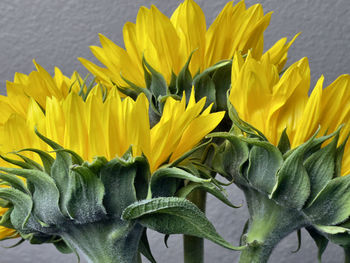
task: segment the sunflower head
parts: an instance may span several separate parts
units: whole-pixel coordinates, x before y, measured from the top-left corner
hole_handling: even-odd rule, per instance
[[[269,55],[257,61],[250,54],[245,58],[237,52],[233,58],[231,78],[232,82],[228,101],[229,115],[233,122],[233,126],[230,132],[213,135],[227,140],[217,148],[213,163],[214,169],[242,188],[246,195],[251,215],[246,244],[262,241],[258,238],[271,238],[268,242],[302,227],[306,227],[314,235],[324,235],[337,242],[348,242],[348,233],[345,239],[337,234],[349,232],[348,228],[350,212],[348,201],[350,197],[350,185],[348,147],[350,109],[348,103],[350,92],[350,76],[344,75],[322,90],[323,77],[320,78],[309,97],[308,93],[310,84],[310,71],[306,57],[289,67],[283,74],[279,75],[277,66],[272,63]],[[267,229],[266,233],[260,232],[261,228]]]
[[[111,257],[120,259],[124,262],[131,262],[136,256],[141,239],[146,227],[151,228],[166,234],[189,234],[208,239],[230,249],[236,249],[220,237],[202,212],[193,204],[186,200],[187,195],[198,188],[211,193],[232,206],[227,199],[210,179],[201,178],[201,172],[188,158],[202,138],[213,129],[223,118],[224,112],[210,113],[210,107],[203,110],[206,99],[196,102],[194,92],[190,96],[189,101],[186,106],[186,95],[180,102],[169,97],[165,103],[162,116],[157,124],[150,128],[148,117],[148,101],[143,93],[135,101],[129,97],[121,99],[117,90],[112,89],[104,100],[98,91],[92,90],[86,100],[73,91],[61,101],[54,97],[47,98],[45,111],[35,101],[31,99],[26,120],[16,115],[17,121],[5,123],[3,133],[19,139],[12,159],[7,155],[2,157],[7,167],[0,167],[0,178],[2,183],[8,186],[0,188],[0,197],[9,204],[9,210],[5,211],[1,225],[16,230],[11,232],[33,242],[46,243],[53,243],[59,248],[70,252],[72,247],[77,247],[86,254],[90,260],[102,260],[112,262]],[[189,224],[195,219],[200,220],[201,227],[193,227]],[[94,242],[86,241],[86,232],[91,233]],[[2,142],[3,148],[16,146],[11,144],[6,146],[6,137]],[[104,242],[103,248],[96,248],[95,244]],[[189,172],[198,171],[194,175]],[[49,153],[49,148],[55,151]]]
[[[141,91],[146,94],[152,106],[155,116],[160,116],[164,98],[170,95],[176,98],[182,97],[184,91],[189,95],[193,85],[196,92],[196,99],[207,97],[207,106],[214,102],[213,111],[226,110],[226,93],[230,86],[230,71],[232,58],[236,50],[246,55],[249,50],[251,55],[258,59],[269,56],[280,72],[287,59],[287,52],[294,39],[289,44],[285,38],[280,40],[269,50],[263,55],[263,34],[269,23],[271,14],[264,14],[261,4],[257,4],[247,8],[243,0],[234,5],[231,1],[224,7],[211,26],[207,29],[204,15],[200,7],[192,0],[186,0],[176,9],[170,19],[163,14],[154,6],[149,9],[144,7],[140,8],[135,23],[126,23],[123,29],[125,49],[117,46],[107,37],[100,35],[101,47],[92,46],[91,50],[96,57],[106,67],[100,67],[87,60],[80,58],[80,60],[87,69],[95,75],[98,81],[108,88],[116,85],[124,95],[136,97]]]

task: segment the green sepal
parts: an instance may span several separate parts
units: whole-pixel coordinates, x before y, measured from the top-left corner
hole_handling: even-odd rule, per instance
[[[206,69],[201,73],[195,76],[193,79],[194,86],[196,86],[199,81],[204,77],[209,75],[213,73],[219,69],[223,67],[230,66],[232,65],[232,60],[223,60]]]
[[[350,175],[346,175],[348,176],[338,177],[328,182],[328,183],[319,193],[311,203],[309,207],[303,210],[310,219],[314,224],[321,225],[329,226],[341,223],[345,220],[350,216]]]
[[[9,208],[6,212],[1,215],[0,224],[2,226],[7,228],[14,229],[14,227],[12,223],[11,222],[11,214],[13,210],[13,206]]]
[[[70,217],[69,213],[65,204],[69,201],[67,200],[68,196],[67,193],[68,193],[70,177],[69,176],[69,167],[73,164],[72,159],[70,154],[65,151],[62,151],[64,148],[59,145],[41,134],[36,130],[35,131],[39,138],[49,145],[56,153],[56,157],[51,167],[50,175],[54,180],[60,196],[59,203],[60,210],[61,210],[63,215]]]
[[[124,220],[137,220],[141,225],[165,234],[182,234],[196,236],[201,238],[205,238],[226,248],[234,250],[241,250],[246,247],[235,247],[223,239],[216,231],[213,225],[208,220],[200,209],[192,203],[184,198],[168,197],[162,197],[147,200],[143,200],[132,204],[123,211],[122,218]]]
[[[306,170],[303,164],[305,152],[307,152],[313,144],[312,143],[317,133],[305,143],[295,149],[285,160],[281,168],[277,174],[277,182],[270,196],[277,202],[282,205],[286,207],[293,208],[300,210],[304,205],[310,194],[310,180]]]
[[[36,169],[42,171],[44,171],[43,167],[38,163],[23,155],[17,152],[14,152],[16,153],[12,153],[14,154],[21,158],[24,162],[31,166],[31,169]]]
[[[248,123],[239,118],[239,116],[236,110],[229,100],[229,92],[228,90],[227,97],[227,104],[228,114],[234,125],[238,128],[243,132],[247,134],[248,136],[253,138],[257,138],[263,141],[268,141],[264,134],[262,133],[257,129]]]
[[[121,216],[123,210],[132,203],[138,200],[135,185],[135,181],[141,180],[143,181],[147,178],[149,178],[149,169],[145,169],[148,164],[144,157],[137,157],[127,161],[116,158],[110,161],[101,169],[100,176],[105,188],[105,194],[103,204],[106,209],[107,213],[117,217]],[[143,186],[141,186],[143,194],[147,192],[147,183]],[[140,170],[138,166],[142,166]]]
[[[70,184],[68,189],[67,198],[67,202],[65,205],[71,217],[79,224],[94,222],[99,220],[107,214],[103,205],[104,190],[104,186],[100,179],[88,168],[83,166],[78,166],[76,165],[71,167],[70,176]]]
[[[215,84],[209,75],[203,75],[194,85],[195,93],[195,97],[198,102],[201,98],[206,98],[205,105],[204,107],[208,107],[208,106],[216,101]],[[216,107],[214,103],[214,107],[211,110],[216,111],[215,107]]]
[[[44,171],[49,174],[50,174],[51,170],[51,168],[55,160],[54,159],[51,155],[41,150],[36,149],[32,148],[28,148],[18,151],[18,153],[27,151],[32,152],[33,152],[39,155],[43,164]]]
[[[193,80],[191,74],[189,70],[189,64],[191,60],[192,56],[195,51],[192,51],[186,63],[179,73],[176,79],[176,94],[180,96],[184,95],[183,94],[184,91],[186,96],[186,101],[188,101],[191,93],[192,86]]]
[[[21,192],[29,194],[29,192],[25,185],[24,181],[19,178],[16,176],[8,174],[0,173],[0,180],[7,182],[9,185],[15,189],[20,190]]]
[[[189,157],[193,155],[196,152],[204,147],[209,145],[211,143],[211,139],[204,142],[188,151],[175,160],[168,164],[167,167],[174,167],[178,166],[178,165]]]
[[[338,137],[337,135],[332,142],[325,147],[317,151],[307,158],[304,165],[309,176],[310,182],[310,187],[311,192],[307,202],[305,206],[308,207],[310,203],[314,200],[317,195],[334,176],[335,166],[336,153],[337,149]]]
[[[340,177],[341,175],[342,161],[345,148],[347,142],[349,138],[350,134],[349,134],[339,147],[337,148],[335,158],[335,173],[334,177]]]
[[[59,224],[65,219],[58,207],[60,195],[58,190],[53,179],[48,175],[44,172],[36,170],[30,169],[26,169],[8,168],[0,167],[0,171],[6,172],[12,174],[24,177],[35,186],[35,190],[32,197],[35,204],[33,209],[35,213],[39,220],[47,224]]]
[[[276,175],[283,163],[283,157],[280,151],[274,146],[268,142],[262,141],[255,139],[247,138],[243,137],[240,139],[254,146],[249,151],[249,164],[246,175],[249,182],[256,190],[261,191],[267,194],[271,194],[276,183]]]
[[[306,227],[306,229],[314,241],[318,249],[318,261],[321,263],[322,261],[322,256],[324,252],[328,245],[328,240],[315,229],[311,227]]]
[[[99,157],[95,157],[91,163],[89,162],[85,162],[81,165],[88,168],[97,176],[99,175],[101,170],[108,161],[105,157],[103,157],[97,156]]]
[[[70,155],[72,164],[75,165],[75,164],[80,165],[81,165],[85,162],[84,161],[78,154],[71,150],[67,149],[58,149],[54,151],[57,153],[59,153],[64,152]]]
[[[153,198],[158,197],[164,197],[173,196],[177,190],[179,182],[178,179],[187,180],[194,182],[200,183],[205,182],[209,182],[210,180],[203,179],[195,176],[181,169],[173,167],[174,168],[161,168],[152,174],[150,185],[150,188]]]
[[[144,56],[143,55],[142,62],[144,66],[145,76],[147,87],[155,97],[157,99],[162,96],[168,95],[167,94],[168,87],[166,81],[163,76],[152,67],[146,60]],[[149,70],[150,74],[146,75]]]
[[[212,77],[212,80],[215,85],[215,97],[216,101],[215,102],[216,105],[215,110],[218,111],[227,110],[227,91],[230,89],[231,85],[231,78],[232,62],[230,63],[225,63],[220,67],[215,70]]]
[[[291,147],[289,139],[286,131],[288,129],[284,129],[281,136],[279,140],[278,146],[277,146],[281,153],[284,154],[289,151]]]
[[[0,158],[7,162],[22,168],[25,169],[34,169],[32,168],[34,167],[29,164],[25,162],[9,158],[2,155],[0,155]]]
[[[243,166],[248,159],[249,155],[249,150],[247,144],[240,139],[241,138],[236,136],[228,133],[213,133],[209,136],[223,138],[227,139],[227,141],[223,142],[216,150],[213,160],[212,165],[215,171],[216,171],[227,179],[230,180],[234,179],[235,180],[240,179],[238,178],[244,179],[241,175]]]
[[[12,209],[10,217],[11,219],[11,224],[19,231],[24,230],[22,229],[26,228],[26,224],[31,214],[32,208],[33,208],[33,204],[32,200],[30,196],[16,189],[8,188],[0,188],[0,198],[10,201],[14,204],[13,211]]]

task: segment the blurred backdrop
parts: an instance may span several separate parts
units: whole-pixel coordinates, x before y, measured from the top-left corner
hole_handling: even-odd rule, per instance
[[[12,80],[15,71],[27,74],[34,70],[33,58],[52,74],[56,65],[66,74],[70,76],[75,69],[83,75],[87,73],[76,58],[81,57],[96,61],[89,49],[89,45],[99,45],[98,33],[104,34],[119,45],[123,46],[122,33],[123,24],[127,21],[134,22],[140,5],[148,6],[154,4],[169,17],[181,1],[173,0],[57,0],[50,1],[39,0],[0,0],[0,92],[6,95],[6,80]],[[274,11],[270,25],[265,34],[265,50],[279,39],[286,36],[290,38],[300,31],[302,33],[289,51],[289,64],[305,56],[309,56],[312,78],[311,87],[323,73],[326,79],[325,84],[331,83],[339,74],[350,73],[350,0],[260,0],[265,12]],[[233,244],[237,244],[247,215],[246,208],[234,209],[229,208],[213,198],[208,197],[207,215],[214,223],[219,233]],[[62,262],[69,263],[78,262],[74,255],[61,255],[52,245],[34,246],[25,243],[14,249],[0,248],[0,263],[27,263],[32,262],[41,263]],[[296,232],[283,240],[274,251],[270,263],[297,262],[309,263],[317,262],[317,251],[316,246],[306,232],[302,232],[302,246],[299,252],[292,253],[298,246]],[[162,235],[150,232],[152,250],[159,263],[175,263],[182,262],[182,245],[180,236],[171,236],[168,242],[169,248],[165,247]],[[226,250],[208,241],[205,245],[206,263],[230,263],[238,261],[238,253]],[[210,1],[196,0],[206,15],[208,27],[227,2],[223,0]],[[331,244],[324,253],[324,263],[338,263],[343,261],[342,250]],[[229,199],[236,204],[243,203],[243,196],[235,186],[227,187]],[[15,244],[13,240],[0,243],[3,247]],[[254,5],[258,1],[246,0],[247,5]]]

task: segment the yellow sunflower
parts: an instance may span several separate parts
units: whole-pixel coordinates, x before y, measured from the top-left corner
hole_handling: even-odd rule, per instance
[[[7,81],[6,86],[7,92],[7,96],[0,95],[0,127],[14,112],[25,118],[27,114],[28,107],[30,102],[30,98],[34,99],[39,104],[42,109],[46,109],[46,97],[56,97],[59,101],[66,97],[70,91],[79,92],[81,86],[85,83],[76,71],[70,78],[62,74],[61,70],[55,66],[55,74],[53,78],[42,66],[33,61],[37,70],[27,75],[20,73],[15,74],[13,82]],[[86,91],[86,85],[84,85]]]
[[[38,130],[46,136],[66,148],[75,151],[89,162],[96,156],[103,156],[110,160],[117,156],[122,156],[129,147],[133,145],[133,153],[136,157],[142,153],[148,158],[152,172],[168,160],[173,161],[194,146],[207,134],[217,126],[224,116],[224,112],[210,113],[210,107],[204,110],[205,97],[196,103],[193,91],[186,107],[185,95],[181,102],[169,97],[166,101],[161,119],[154,127],[150,128],[148,111],[149,107],[149,102],[144,94],[139,95],[136,102],[129,97],[121,99],[117,90],[113,87],[104,102],[100,90],[97,86],[90,93],[85,102],[77,93],[72,92],[64,99],[60,101],[55,97],[47,97],[45,112],[34,99],[30,99],[27,115],[25,118],[18,114],[12,114],[1,128],[0,149],[1,154],[30,147],[44,150],[48,150],[47,146],[37,138],[33,131],[36,125]],[[35,159],[35,155],[30,157]]]
[[[232,84],[229,99],[241,119],[252,125],[264,134],[271,143],[277,145],[282,132],[286,129],[292,149],[308,140],[320,126],[321,130],[319,134],[331,133],[335,131],[343,124],[339,139],[340,143],[346,139],[350,131],[350,75],[340,75],[334,82],[323,90],[324,76],[320,77],[310,96],[308,94],[310,87],[310,71],[307,58],[302,59],[289,67],[280,78],[277,67],[272,64],[268,56],[260,60],[255,60],[251,54],[245,59],[237,52],[234,57],[232,69]],[[342,166],[342,175],[350,174],[350,148],[348,143],[345,148]]]
[[[234,52],[239,51],[246,53],[251,50],[253,56],[258,59],[268,55],[273,63],[281,70],[287,59],[287,52],[294,39],[288,43],[286,38],[280,40],[268,51],[263,55],[263,34],[270,21],[271,13],[265,15],[261,5],[257,4],[247,8],[243,0],[234,5],[231,1],[227,4],[216,18],[212,25],[207,29],[204,14],[200,7],[192,0],[185,0],[175,11],[170,19],[163,14],[154,6],[149,9],[141,6],[136,19],[136,23],[126,22],[123,31],[125,49],[118,46],[106,37],[100,34],[101,47],[92,46],[91,50],[95,57],[106,67],[100,67],[85,59],[79,58],[83,65],[103,84],[107,87],[112,87],[113,83],[123,87],[127,85],[123,78],[140,87],[146,87],[144,76],[143,57],[157,71],[161,73],[169,85],[173,75],[177,75],[184,66],[190,55],[194,51],[189,67],[190,72],[193,76],[220,61],[226,59],[232,59]]]

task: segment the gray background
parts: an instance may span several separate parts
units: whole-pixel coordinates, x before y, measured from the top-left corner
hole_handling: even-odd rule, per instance
[[[181,1],[131,0],[53,0],[49,1],[39,0],[0,0],[0,91],[5,94],[5,81],[13,79],[14,72],[29,73],[35,68],[31,62],[33,58],[52,73],[55,65],[61,68],[65,74],[70,75],[75,69],[84,74],[87,73],[75,58],[79,56],[94,60],[87,46],[98,45],[98,33],[103,33],[117,43],[122,46],[122,26],[127,21],[134,22],[139,6],[154,4],[168,16]],[[302,30],[302,34],[296,41],[289,54],[290,62],[307,55],[310,61],[313,85],[321,74],[325,75],[327,85],[340,74],[349,73],[350,33],[350,0],[260,0],[265,11],[274,11],[270,25],[266,33],[266,48],[283,36],[291,37]],[[208,205],[208,217],[213,221],[219,232],[229,241],[236,245],[247,214],[246,208],[231,209],[209,196]],[[0,263],[35,262],[39,263],[62,262],[77,262],[74,256],[59,254],[51,245],[35,246],[25,244],[13,249],[0,248]],[[282,241],[274,251],[270,261],[275,263],[286,262],[316,262],[317,250],[307,233],[303,232],[303,242],[301,250],[297,253],[290,253],[298,246],[295,232]],[[170,237],[168,250],[163,243],[163,236],[151,232],[150,237],[154,254],[158,262],[176,263],[182,262],[181,239],[178,235]],[[239,254],[219,247],[211,242],[205,242],[206,263],[220,262],[225,263],[237,262]],[[209,1],[196,1],[204,10],[209,25],[227,1],[223,0]],[[337,247],[332,245],[327,248],[324,257],[324,262],[342,262],[343,258],[342,251]],[[236,203],[242,203],[243,195],[232,185],[228,189],[229,199]],[[11,242],[2,242],[3,247],[14,243]],[[257,1],[246,1],[249,6]]]

